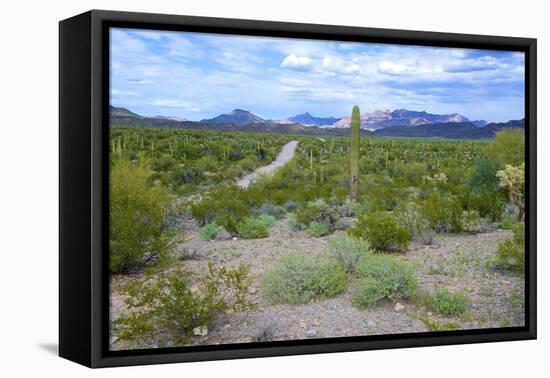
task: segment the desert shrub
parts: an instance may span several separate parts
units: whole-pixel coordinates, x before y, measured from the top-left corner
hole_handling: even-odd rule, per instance
[[[246,203],[236,196],[240,193],[230,193],[230,189],[224,188],[205,197],[198,203],[191,205],[191,213],[193,217],[199,224],[199,226],[203,226],[209,223],[215,223],[222,227],[228,232],[232,234],[237,234],[237,225],[250,215],[250,205]]]
[[[431,228],[437,232],[458,232],[462,230],[462,220],[463,210],[460,201],[454,196],[450,194],[441,195],[438,191],[433,191],[425,200],[420,202],[418,210],[420,215],[427,220]]]
[[[418,286],[417,280],[414,276],[414,270],[411,264],[400,260],[394,256],[373,254],[362,259],[356,266],[356,270],[361,279],[356,286],[352,299],[352,304],[359,308],[371,307],[375,305],[382,299],[389,299],[393,300],[403,298],[408,299],[414,297]]]
[[[410,230],[405,226],[401,224],[399,214],[395,212],[381,211],[372,211],[359,217],[354,227],[348,231],[349,235],[365,239],[370,243],[371,247],[378,251],[403,251],[407,248],[412,236]]]
[[[426,317],[420,317],[419,320],[420,320],[425,324],[429,331],[434,332],[449,331],[459,329],[459,324],[458,324],[454,322],[439,322]]]
[[[260,219],[252,218],[246,218],[238,224],[237,227],[237,233],[241,238],[246,239],[255,239],[268,237],[270,234],[268,225]]]
[[[266,224],[269,228],[273,226],[276,223],[277,219],[277,218],[271,215],[267,214],[262,214],[257,218]]]
[[[483,158],[476,161],[468,178],[468,185],[470,190],[476,192],[488,192],[495,191],[498,187],[498,179],[496,174],[499,169],[499,164],[497,161],[485,158]]]
[[[126,297],[125,301],[128,311],[117,320],[119,331],[118,335],[120,339],[144,341],[158,333],[168,334],[179,343],[186,343],[193,334],[193,329],[197,327],[206,327],[212,324],[218,315],[230,309],[237,311],[247,310],[253,306],[245,297],[251,281],[248,268],[242,265],[234,270],[209,264],[208,275],[203,278],[197,291],[192,291],[184,277],[180,272],[149,277],[144,280],[136,280],[132,281],[124,287]]]
[[[166,255],[168,242],[165,226],[164,213],[168,208],[170,201],[169,193],[160,185],[154,185],[149,182],[153,172],[141,164],[134,164],[126,160],[116,160],[111,169],[110,230],[110,261],[109,266],[111,272],[124,272],[141,267],[147,261]]]
[[[312,221],[306,230],[307,235],[311,237],[321,237],[329,234],[330,232],[330,226],[323,222],[316,221]]]
[[[277,219],[283,219],[286,213],[285,208],[282,207],[274,204],[271,202],[266,202],[258,209],[256,213],[260,216],[263,215],[268,215],[273,217]]]
[[[445,288],[435,290],[432,294],[431,299],[432,307],[435,313],[445,316],[457,316],[462,314],[466,311],[469,301],[467,297],[461,292],[452,292]]]
[[[214,223],[209,223],[201,228],[200,234],[202,239],[206,241],[213,240],[217,237],[218,233],[220,230],[219,226],[218,226]]]
[[[298,221],[296,215],[297,214],[291,213],[287,216],[287,224],[289,228],[293,231],[298,231],[303,229],[304,227],[304,225],[299,222]]]
[[[295,201],[289,200],[285,202],[283,206],[284,208],[287,212],[292,212],[298,208],[300,204]]]
[[[344,235],[339,235],[331,239],[329,245],[330,246],[329,250],[331,254],[349,274],[355,271],[355,266],[359,260],[372,252],[369,243],[365,240],[354,238]]]
[[[516,166],[519,165],[525,161],[525,133],[524,129],[503,129],[505,130],[498,131],[494,140],[486,146],[486,154],[492,159],[496,161],[503,167],[508,164]]]
[[[495,262],[496,266],[503,269],[523,272],[525,264],[525,230],[524,223],[519,223],[512,227],[513,234],[512,238],[507,239],[498,243],[498,247]]]
[[[350,201],[346,201],[336,209],[341,217],[353,217],[357,215],[360,211],[360,209],[361,205]]]
[[[294,304],[307,303],[313,300],[333,297],[346,289],[347,285],[347,276],[345,270],[333,259],[325,255],[317,256],[301,253],[297,253],[286,256],[282,258],[263,275],[262,280],[263,289],[266,296],[274,303],[290,303]]]
[[[501,220],[503,215],[505,204],[504,197],[500,191],[486,191],[478,192],[464,191],[461,195],[461,199],[464,207],[469,210],[477,211],[480,217],[485,218],[489,218],[492,222],[497,222]]]
[[[318,215],[319,211],[320,210],[315,207],[306,205],[297,209],[295,213],[296,215],[296,220],[301,224],[305,226],[308,226],[311,222],[315,220]]]
[[[478,233],[481,228],[481,221],[479,215],[476,211],[469,210],[471,211],[463,211],[461,223],[461,227],[462,231],[469,233]]]

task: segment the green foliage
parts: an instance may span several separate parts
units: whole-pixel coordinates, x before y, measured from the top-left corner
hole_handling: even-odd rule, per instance
[[[246,239],[252,239],[265,238],[269,236],[270,234],[268,225],[260,219],[254,218],[246,218],[238,224],[237,227],[237,233],[241,238]]]
[[[311,222],[306,230],[307,235],[311,237],[321,237],[329,234],[330,232],[330,226],[323,222],[322,222],[315,221]]]
[[[263,289],[266,296],[274,303],[289,303],[294,304],[307,303],[313,300],[319,299],[330,298],[344,291],[347,286],[347,276],[345,270],[333,259],[325,255],[315,256],[302,253],[294,253],[286,256],[282,258],[263,275],[262,280]]]
[[[483,218],[489,218],[492,222],[499,222],[502,218],[506,202],[503,195],[498,191],[483,191],[479,192],[473,191],[464,191],[461,195],[461,200],[463,204],[463,207],[471,211],[475,211]]]
[[[382,254],[372,254],[362,259],[357,265],[356,270],[361,279],[356,286],[352,299],[352,304],[360,309],[373,306],[383,299],[389,299],[394,300],[403,298],[408,299],[414,297],[417,290],[418,284],[417,280],[414,275],[414,270],[411,264],[400,260],[394,256]]]
[[[170,203],[170,197],[167,191],[160,185],[151,184],[152,171],[141,164],[135,164],[123,159],[116,159],[113,164],[111,170],[110,215],[110,272],[125,272],[142,267],[144,263],[166,255],[168,244],[164,214]]]
[[[161,332],[165,338],[167,334],[179,344],[186,343],[192,335],[194,328],[210,326],[219,315],[230,309],[237,311],[250,309],[253,305],[245,297],[251,281],[248,268],[243,265],[235,269],[230,269],[209,264],[208,275],[203,278],[197,291],[191,290],[186,280],[180,272],[176,272],[149,277],[143,280],[134,280],[125,286],[125,303],[129,310],[122,317],[117,320],[119,327],[119,338],[126,340],[146,341],[150,337]]]
[[[489,157],[499,163],[501,167],[508,165],[517,166],[525,162],[525,133],[523,129],[505,129],[496,133],[495,140],[486,146],[486,152]]]
[[[266,202],[257,210],[256,214],[260,216],[263,215],[268,215],[273,217],[277,219],[281,219],[285,217],[286,211],[284,210],[286,209],[281,206],[276,205],[271,202]]]
[[[524,200],[525,194],[525,164],[523,163],[516,167],[507,164],[504,169],[497,172],[497,176],[499,180],[499,185],[508,195],[510,200],[518,209],[518,221],[522,221],[525,210],[525,204]]]
[[[426,317],[420,317],[419,320],[420,320],[425,324],[429,331],[433,332],[437,332],[454,330],[459,329],[459,325],[457,323],[453,322],[439,322]]]
[[[495,263],[496,266],[503,269],[520,272],[524,272],[525,260],[525,228],[524,223],[518,223],[512,227],[513,234],[512,238],[507,239],[498,243],[498,248]]]
[[[273,216],[268,214],[262,214],[257,218],[260,220],[264,223],[270,228],[275,224],[277,220],[278,219]]]
[[[499,169],[499,162],[485,158],[483,158],[476,161],[468,178],[468,185],[471,190],[477,192],[488,192],[496,190],[498,186],[498,181],[496,174]]]
[[[479,215],[476,211],[471,210],[469,211],[463,211],[461,223],[461,231],[469,233],[478,233],[480,230],[481,224],[480,220]]]
[[[356,104],[352,110],[350,130],[351,135],[350,142],[350,158],[351,162],[350,167],[350,185],[351,191],[350,196],[352,202],[356,202],[358,197],[359,166],[360,133],[360,112],[359,108]]]
[[[220,229],[215,223],[209,223],[201,228],[201,230],[200,234],[202,239],[206,241],[214,240],[217,236]]]
[[[330,241],[329,246],[330,253],[348,273],[354,273],[356,265],[360,259],[369,255],[372,251],[368,242],[364,240],[350,237],[345,235],[334,236]]]
[[[442,288],[435,290],[431,297],[432,307],[435,313],[445,316],[457,316],[462,314],[466,311],[469,304],[469,299],[461,292],[452,292],[445,288]]]
[[[437,232],[457,232],[462,231],[462,222],[463,210],[460,202],[458,198],[452,195],[442,195],[437,191],[433,191],[426,199],[420,202],[418,210],[421,216],[425,218],[428,222],[430,227]]]
[[[367,240],[374,249],[381,252],[388,251],[406,251],[412,236],[411,232],[402,222],[401,215],[395,212],[381,211],[371,211],[359,217],[354,227],[348,231],[349,235]]]

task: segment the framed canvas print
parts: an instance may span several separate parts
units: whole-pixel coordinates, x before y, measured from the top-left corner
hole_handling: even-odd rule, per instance
[[[60,356],[91,367],[145,364],[529,339],[536,338],[536,40],[532,39],[103,11],[92,11],[60,22]]]

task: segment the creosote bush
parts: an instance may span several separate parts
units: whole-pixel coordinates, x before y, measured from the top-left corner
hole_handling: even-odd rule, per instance
[[[264,294],[274,303],[285,303],[298,304],[307,303],[313,300],[328,298],[332,297],[344,291],[347,286],[347,276],[345,270],[332,258],[326,255],[313,256],[308,254],[300,253],[294,253],[286,256],[280,259],[275,265],[268,269],[262,278],[262,282]]]
[[[406,250],[413,235],[407,226],[401,224],[400,216],[397,212],[379,211],[372,211],[359,217],[354,227],[348,231],[349,235],[353,237],[362,238],[368,241],[373,249],[381,252],[390,251],[402,252]]]
[[[237,224],[237,233],[241,238],[246,239],[252,239],[265,238],[269,236],[270,234],[268,225],[261,219],[253,218],[245,218],[244,220]]]
[[[202,279],[198,290],[191,290],[182,272],[163,274],[141,280],[132,281],[124,287],[126,297],[125,302],[128,310],[117,322],[119,326],[119,339],[143,342],[159,333],[168,333],[179,345],[188,342],[193,333],[193,328],[210,326],[218,315],[230,309],[234,311],[241,311],[251,309],[254,305],[245,298],[251,281],[248,267],[242,265],[235,269],[231,269],[216,266],[210,263],[208,269],[208,274]]]
[[[402,261],[393,256],[384,254],[373,254],[362,259],[356,266],[356,271],[361,278],[356,286],[352,299],[352,304],[356,307],[362,309],[362,308],[375,306],[380,300],[389,299],[394,300],[403,298],[409,299],[415,296],[417,290],[418,284],[417,280],[414,275],[414,271],[413,267],[410,263]]]
[[[463,314],[467,309],[469,303],[469,299],[461,292],[452,292],[445,288],[440,288],[435,291],[432,295],[431,300],[433,310],[438,314],[445,316],[457,316]]]
[[[135,164],[126,160],[116,159],[111,169],[110,226],[110,271],[114,273],[127,272],[134,269],[139,269],[147,262],[166,255],[168,244],[168,236],[165,231],[166,227],[164,215],[170,203],[170,196],[163,186],[151,183],[152,171],[141,164]]]
[[[355,267],[361,258],[365,257],[371,253],[372,251],[368,242],[364,240],[344,235],[334,236],[330,241],[329,246],[330,254],[334,257],[347,272],[351,273],[355,272]]]

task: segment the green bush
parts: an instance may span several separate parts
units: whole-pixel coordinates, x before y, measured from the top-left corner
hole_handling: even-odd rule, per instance
[[[471,210],[469,211],[463,211],[463,214],[461,222],[461,227],[462,231],[469,233],[478,233],[481,228],[481,221],[479,215],[476,211]]]
[[[411,264],[400,260],[394,256],[381,254],[382,255],[374,254],[362,259],[357,265],[356,270],[361,279],[356,286],[355,291],[352,297],[352,304],[360,309],[373,306],[383,299],[389,299],[393,300],[402,298],[409,299],[415,296],[418,285],[417,280],[414,276],[414,270]]]
[[[268,215],[273,217],[277,219],[283,219],[286,213],[285,208],[282,207],[274,204],[271,202],[266,202],[257,210],[257,214],[260,216],[264,215]]]
[[[504,209],[506,202],[503,195],[500,191],[494,191],[478,192],[464,191],[461,195],[461,199],[465,208],[478,212],[480,217],[485,218],[489,218],[492,222],[497,222],[501,220],[503,215]]]
[[[411,232],[406,226],[401,223],[401,219],[397,212],[379,211],[372,211],[359,217],[354,227],[348,231],[349,235],[367,240],[374,249],[378,251],[403,251],[407,249],[412,236]]]
[[[270,228],[276,223],[277,219],[277,218],[271,215],[267,214],[263,214],[261,215],[260,215],[258,219],[259,219],[263,222]]]
[[[168,193],[161,185],[154,185],[149,182],[153,172],[142,165],[134,164],[126,160],[116,160],[111,169],[110,216],[110,271],[114,273],[123,272],[142,267],[145,261],[152,261],[156,257],[163,257],[167,253],[168,238],[164,231],[165,227],[164,213],[170,204],[170,198]]]
[[[469,301],[467,297],[462,293],[460,292],[450,292],[447,288],[442,288],[436,290],[431,297],[431,301],[433,310],[438,314],[445,316],[457,316],[462,314],[466,311]]]
[[[215,223],[209,223],[201,228],[201,230],[200,234],[202,239],[206,241],[214,240],[217,236],[220,229]]]
[[[472,171],[468,179],[468,185],[470,190],[476,192],[488,192],[497,191],[498,187],[498,179],[496,174],[500,167],[499,162],[485,158],[477,160],[474,164]]]
[[[266,272],[262,278],[263,289],[266,296],[274,303],[289,303],[294,304],[307,303],[313,300],[333,297],[346,289],[347,285],[347,276],[345,270],[333,259],[325,255],[318,256],[314,256],[302,253],[297,253],[283,257],[272,267]]]
[[[238,224],[237,227],[237,233],[241,238],[246,239],[255,239],[268,237],[270,234],[268,225],[260,219],[252,218],[246,218]]]
[[[462,222],[463,210],[460,201],[454,196],[450,194],[441,195],[438,191],[434,191],[423,201],[419,205],[419,209],[418,210],[421,216],[427,220],[431,228],[437,232],[458,232],[462,230]]]
[[[309,224],[309,225],[306,231],[307,235],[311,237],[321,237],[329,234],[330,232],[330,228],[327,224],[323,222],[314,221]]]
[[[291,213],[287,216],[287,224],[289,228],[293,231],[298,231],[303,229],[304,227],[304,225],[299,222],[298,221],[296,215],[297,214]]]
[[[124,287],[125,295],[125,301],[128,311],[116,321],[119,327],[118,337],[123,340],[144,341],[160,333],[164,338],[167,334],[179,344],[187,343],[193,333],[193,329],[197,327],[205,327],[211,325],[219,315],[230,309],[237,311],[247,310],[253,307],[252,303],[245,299],[251,280],[248,268],[244,266],[234,269],[219,267],[209,264],[208,275],[203,278],[198,291],[192,291],[187,282],[180,272],[164,274],[143,280],[133,280]]]
[[[505,240],[498,243],[498,248],[495,263],[497,267],[508,270],[523,272],[525,264],[525,230],[524,223],[518,223],[512,227],[513,237]]]
[[[368,255],[372,252],[369,243],[365,240],[354,238],[344,235],[339,235],[331,239],[329,245],[331,255],[333,256],[348,273],[354,273],[356,265],[360,259]]]

